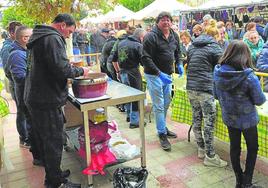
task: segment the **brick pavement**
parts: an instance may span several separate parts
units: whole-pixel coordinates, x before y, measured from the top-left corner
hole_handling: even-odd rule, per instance
[[[156,133],[154,123],[148,123],[145,129],[146,137],[147,168],[149,172],[147,183],[147,188],[155,188],[159,187],[168,188],[200,188],[204,187],[208,188],[212,187],[221,188],[230,188],[235,186],[235,180],[233,172],[230,165],[230,161],[228,152],[229,145],[215,139],[215,147],[220,156],[224,159],[228,161],[228,166],[224,168],[205,167],[200,159],[197,158],[197,149],[194,140],[193,135],[191,135],[191,142],[187,142],[187,133],[189,126],[173,122],[168,118],[169,128],[178,134],[178,138],[171,140],[172,144],[172,152],[164,152],[160,147]],[[27,150],[19,147],[19,141],[15,126],[15,114],[10,114],[6,119],[4,124],[5,146],[7,152],[15,168],[14,170],[10,171],[3,169],[0,174],[0,182],[3,188],[43,188],[44,172],[44,168],[33,166],[31,155]],[[86,181],[86,177],[80,173],[84,167],[75,152],[63,152],[63,158],[62,163],[63,169],[69,168],[72,173],[69,180],[82,183],[85,187]],[[118,112],[116,108],[112,107],[108,109],[109,115],[109,120],[114,119],[118,122],[120,130],[130,143],[139,145],[139,129],[129,129],[128,125],[125,121],[125,114]],[[107,175],[103,176],[94,176],[94,187],[99,188],[112,188],[112,175],[115,169],[121,166],[134,166],[136,167],[140,165],[140,159],[136,159],[106,168]],[[263,158],[258,158],[255,171],[254,182],[256,182],[264,187],[268,187],[268,160]],[[14,104],[9,97],[11,112],[15,113],[16,111]],[[245,158],[245,151],[242,157]],[[4,93],[4,96],[9,96]]]

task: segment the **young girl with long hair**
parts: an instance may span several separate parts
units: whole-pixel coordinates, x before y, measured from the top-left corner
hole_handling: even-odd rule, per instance
[[[252,61],[250,51],[246,44],[242,41],[235,40],[230,43],[219,62],[220,64],[215,67],[214,74],[214,94],[216,99],[218,99],[222,110],[222,118],[228,129],[230,141],[230,156],[232,165],[236,178],[236,188],[256,188],[257,186],[252,184],[252,179],[258,151],[258,139],[257,126],[259,119],[255,105],[262,105],[266,100],[265,96],[262,91],[258,77],[254,73],[252,67]],[[247,155],[245,167],[245,170],[243,171],[240,164],[241,144],[241,137],[242,133],[245,139],[247,148]]]

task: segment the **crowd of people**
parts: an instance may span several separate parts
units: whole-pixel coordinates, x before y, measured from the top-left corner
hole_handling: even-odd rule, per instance
[[[20,138],[20,145],[24,147],[30,147],[33,157],[33,164],[46,167],[45,186],[51,188],[56,188],[62,185],[66,187],[80,187],[80,185],[70,182],[66,179],[70,174],[70,170],[62,170],[60,167],[62,151],[64,143],[64,118],[62,108],[66,102],[68,93],[67,88],[67,78],[73,78],[79,76],[87,76],[89,71],[88,67],[75,67],[70,63],[66,54],[66,39],[72,34],[74,54],[101,53],[100,63],[101,71],[106,73],[112,79],[142,91],[142,77],[144,76],[152,102],[156,129],[160,145],[166,152],[171,150],[169,139],[178,138],[175,133],[168,129],[166,121],[167,113],[172,97],[172,74],[175,70],[180,78],[184,73],[184,65],[187,65],[187,79],[186,90],[192,107],[193,117],[192,127],[197,145],[197,157],[202,159],[205,166],[223,167],[227,166],[227,162],[221,159],[215,151],[214,144],[214,134],[216,114],[216,106],[215,99],[218,99],[222,110],[222,118],[228,129],[230,141],[230,154],[232,166],[236,177],[236,188],[253,188],[258,186],[252,184],[253,173],[257,156],[258,146],[257,126],[259,119],[255,105],[262,105],[266,100],[260,85],[259,80],[254,71],[268,72],[268,41],[268,23],[264,28],[262,19],[256,17],[246,24],[245,31],[238,33],[232,21],[223,22],[214,20],[210,15],[204,15],[202,23],[193,22],[188,30],[180,31],[172,23],[172,18],[169,12],[161,12],[156,19],[155,25],[148,30],[141,27],[130,27],[117,31],[106,27],[99,29],[93,28],[91,33],[76,27],[74,19],[69,14],[59,14],[53,21],[51,25],[37,25],[33,30],[17,22],[11,22],[8,28],[9,38],[7,38],[1,50],[1,57],[6,75],[10,82],[10,89],[12,97],[15,101],[18,109],[16,123]],[[131,129],[139,127],[138,102],[119,106],[120,111],[126,111],[126,119]],[[240,167],[241,139],[242,133],[245,138],[248,150],[245,171]],[[143,66],[144,73],[140,72],[140,66]],[[87,62],[89,66],[92,60],[88,58]],[[264,85],[267,92],[268,85]]]

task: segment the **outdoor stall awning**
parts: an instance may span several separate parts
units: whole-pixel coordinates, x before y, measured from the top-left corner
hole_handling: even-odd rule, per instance
[[[155,19],[160,12],[165,11],[169,12],[172,14],[173,12],[189,10],[192,9],[190,6],[186,5],[175,0],[156,0],[143,9],[135,13],[134,17],[133,19],[137,20],[141,20],[145,18],[154,17]]]
[[[97,17],[92,17],[90,16],[85,18],[81,20],[80,21],[81,24],[91,23],[96,24],[96,23],[100,23],[101,21],[104,17],[104,15],[101,15]]]
[[[99,21],[99,23],[114,22],[124,21],[128,21],[131,20],[134,14],[134,12],[128,9],[121,5],[116,5],[118,6],[115,6],[114,10],[110,11],[102,17]]]
[[[266,2],[267,4],[267,0],[211,0],[191,10],[193,11],[204,10],[208,10],[225,8],[238,7],[242,6],[249,5],[261,4]]]
[[[131,20],[133,18],[134,12],[128,9],[121,5],[116,5],[113,10],[110,11],[104,15],[101,15],[97,17],[88,17],[81,20],[80,23],[84,24],[89,22],[92,23],[105,23],[112,22],[127,21]]]

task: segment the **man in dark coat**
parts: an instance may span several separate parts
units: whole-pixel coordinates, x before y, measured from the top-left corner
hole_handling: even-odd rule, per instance
[[[108,58],[117,39],[115,38],[114,33],[115,35],[114,31],[109,31],[110,35],[109,37],[106,41],[102,49],[101,57],[100,58],[101,72],[102,72],[106,73],[109,77],[115,80],[116,79],[116,75],[114,74],[112,74],[108,71],[107,66],[107,62]]]
[[[172,21],[171,15],[167,12],[161,12],[158,16],[156,20],[156,24],[151,31],[145,36],[143,44],[143,51],[142,62],[144,67],[144,71],[148,89],[153,103],[153,110],[155,114],[156,125],[159,138],[161,146],[165,151],[171,150],[171,145],[167,138],[175,138],[178,136],[166,128],[166,117],[168,108],[171,101],[171,96],[172,82],[171,75],[174,71],[174,63],[178,64],[179,69],[179,74],[183,74],[183,70],[181,60],[180,43],[178,35],[171,29]]]
[[[34,28],[33,33],[27,45],[29,52],[27,61],[28,61],[24,98],[33,122],[33,130],[37,137],[39,137],[39,147],[41,151],[41,155],[44,162],[46,177],[45,183],[48,188],[56,188],[61,186],[66,187],[81,187],[81,185],[68,182],[62,174],[62,171],[60,167],[63,147],[63,130],[64,120],[62,111],[62,107],[66,102],[68,94],[67,78],[72,78],[88,74],[88,69],[83,67],[83,68],[74,67],[70,64],[66,54],[65,44],[66,46],[65,38],[69,38],[70,34],[74,32],[76,26],[73,18],[67,14],[58,14],[50,26],[44,25],[38,25]]]
[[[91,35],[90,37],[90,41],[91,53],[98,53],[102,52],[102,49],[109,34],[109,29],[105,28],[101,29],[101,32],[97,32]]]
[[[123,40],[118,43],[118,51],[114,53],[118,53],[118,61],[114,63],[114,67],[116,71],[119,75],[121,82],[127,85],[137,89],[142,90],[142,79],[139,68],[141,64],[142,50],[142,46],[141,42],[142,42],[145,34],[145,30],[139,28],[134,31],[133,35],[128,36],[127,38]],[[136,102],[132,102],[134,103],[126,104],[127,114],[127,118],[129,118],[130,122],[130,128],[135,128],[139,127],[139,122],[138,103]]]

